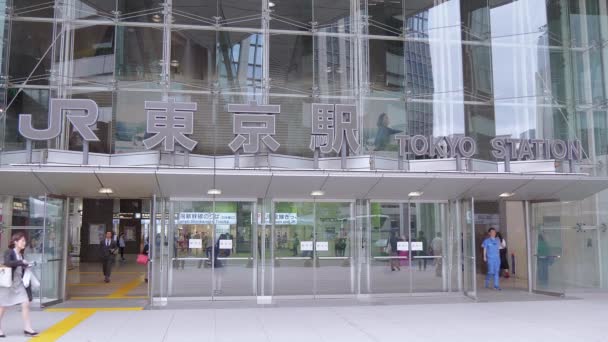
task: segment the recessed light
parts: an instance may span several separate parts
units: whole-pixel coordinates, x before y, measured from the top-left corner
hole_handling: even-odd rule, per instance
[[[321,190],[316,190],[311,192],[311,196],[317,197],[320,196],[324,196],[325,194],[325,192]]]
[[[101,187],[103,188],[99,188],[98,192],[101,194],[112,194],[113,192],[114,191],[110,188]]]
[[[210,195],[221,195],[222,193],[223,192],[219,189],[211,189],[207,191],[207,194]]]
[[[511,197],[515,195],[515,193],[509,192],[504,192],[499,195],[499,197],[504,198],[506,198]]]
[[[159,23],[162,19],[162,18],[159,14],[155,14],[153,15],[152,16],[152,21],[155,21],[153,22]]]
[[[419,197],[423,195],[423,192],[419,191],[413,191],[408,194],[409,197]]]
[[[268,4],[268,7],[271,8],[275,7],[277,5],[273,2],[271,0]]]

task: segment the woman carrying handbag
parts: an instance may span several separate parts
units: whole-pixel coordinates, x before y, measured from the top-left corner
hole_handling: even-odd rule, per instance
[[[7,308],[16,305],[21,304],[23,322],[24,324],[24,332],[25,336],[35,336],[39,334],[32,329],[29,311],[29,303],[32,299],[31,287],[29,283],[25,285],[23,279],[26,272],[31,272],[28,268],[34,266],[24,259],[24,250],[26,246],[26,239],[24,234],[20,232],[12,235],[8,250],[4,254],[4,265],[12,269],[12,285],[9,287],[0,287],[0,322]],[[0,339],[7,336],[0,329]]]

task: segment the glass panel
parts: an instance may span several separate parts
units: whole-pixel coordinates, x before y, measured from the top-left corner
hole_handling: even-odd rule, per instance
[[[215,241],[213,219],[213,202],[173,202],[175,224],[171,236],[169,251],[171,259],[172,272],[170,278],[170,295],[178,297],[201,296],[211,296],[213,288],[212,275],[212,263]]]
[[[134,88],[158,88],[162,72],[162,57],[163,35],[162,28],[151,28],[118,26],[116,53],[116,78],[121,88],[129,87]]]
[[[407,204],[371,203],[371,238],[369,242],[370,254],[369,279],[370,285],[369,292],[374,293],[411,293],[411,275],[409,271],[410,261],[410,251],[405,248],[409,239],[408,224],[407,219],[409,214]]]
[[[69,69],[71,73],[70,77],[72,85],[87,86],[111,85],[113,81],[115,65],[115,30],[114,26],[90,26],[76,29],[72,31],[74,38],[74,47],[72,60],[66,60],[73,63]]]
[[[217,21],[213,18],[217,16],[217,0],[202,0],[198,1],[186,0],[172,0],[172,11],[175,24],[204,25],[213,25]]]
[[[403,33],[404,23],[404,17],[402,1],[367,2],[367,14],[369,17],[369,34],[378,35],[398,36]],[[432,5],[432,1],[427,5],[426,1],[417,1],[414,3],[408,0],[408,10],[415,10],[413,8]]]
[[[313,295],[314,287],[313,251],[314,237],[314,203],[277,202],[274,206],[275,212],[274,234],[282,238],[273,242],[275,262],[273,270],[274,274],[274,288],[273,295]],[[276,220],[283,215],[287,215],[287,220]]]
[[[464,278],[463,285],[464,293],[468,296],[476,298],[477,294],[477,287],[476,282],[477,278],[476,267],[476,251],[478,247],[475,243],[475,236],[474,205],[473,199],[469,200],[464,200],[460,201],[461,215],[462,239],[463,261],[463,272]]]
[[[216,69],[217,65],[216,56],[216,31],[210,31],[178,30],[172,32],[171,52],[172,56],[170,64],[171,76],[171,89],[181,89],[205,91],[211,91],[216,80]]]
[[[24,89],[20,92],[15,88],[8,88],[8,101],[13,101],[12,105],[7,110],[4,132],[5,140],[5,151],[17,150],[21,150],[25,149],[25,139],[18,133],[18,118],[19,114],[32,114],[32,123],[34,127],[40,129],[48,127],[48,113],[49,91],[45,89]],[[33,141],[33,148],[45,148],[54,146],[54,142],[38,141]],[[16,95],[17,98],[13,100]]]
[[[117,0],[117,5],[116,9],[119,15],[119,20],[122,21],[142,22],[151,23],[163,23],[164,19],[162,11],[163,11],[163,0],[136,1],[128,0]]]
[[[262,5],[262,0],[249,0],[245,1],[241,0],[218,0],[217,9],[217,16],[221,18],[221,23],[225,26],[258,28],[261,27],[262,17],[261,13]]]
[[[150,248],[149,257],[152,261],[149,265],[150,275],[149,273],[150,291],[154,298],[166,298],[168,294],[167,290],[168,276],[167,270],[171,267],[172,261],[169,257],[170,255],[168,249],[169,245],[166,241],[168,236],[170,223],[169,206],[168,200],[159,197],[156,201],[157,206],[156,213],[155,231],[151,232],[149,239]]]
[[[74,99],[92,99],[97,103],[99,110],[98,118],[96,124],[92,129],[99,139],[101,141],[89,143],[89,151],[95,153],[102,153],[109,154],[112,150],[112,118],[113,114],[112,110],[113,106],[113,92],[96,92],[79,91],[73,90],[72,97]],[[83,143],[81,135],[74,130],[73,126],[70,126],[69,145],[69,150],[82,151]]]
[[[218,34],[218,59],[219,85],[222,91],[235,91],[255,93],[261,93],[263,57],[263,50],[265,46],[262,34],[252,34],[236,32],[228,32],[220,31]]]
[[[312,0],[273,0],[268,3],[271,11],[270,29],[295,30],[300,31],[309,30],[312,26],[312,17],[313,11]],[[273,6],[270,5],[271,2]]]
[[[354,248],[354,221],[351,213],[352,207],[350,203],[316,203],[316,233],[315,239],[316,243],[315,250],[318,261],[316,267],[316,295],[337,294],[343,295],[355,293],[355,272],[353,256]]]
[[[305,95],[309,96],[312,92],[313,82],[313,40],[311,36],[291,35],[270,35],[270,64],[269,68],[271,89],[271,93],[284,94],[292,94]]]
[[[73,15],[75,19],[107,20],[109,21],[113,19],[117,13],[115,10],[116,8],[116,1],[92,0],[84,1],[80,0],[64,5],[67,11],[66,16],[74,14]]]
[[[281,105],[281,113],[276,116],[276,139],[281,145],[277,152],[279,154],[285,154],[293,156],[312,157],[314,152],[310,149],[311,117],[311,103],[312,99],[310,97],[270,96],[270,103],[274,105]]]
[[[54,5],[55,5],[53,0],[18,0],[13,2],[14,10],[14,15],[18,16],[27,17],[36,17],[53,18],[54,14]]]
[[[41,283],[40,294],[42,304],[62,299],[61,294],[62,290],[61,286],[63,266],[64,261],[63,257],[64,225],[64,209],[65,201],[62,199],[47,197],[45,228],[43,247],[44,246],[42,264],[40,265],[41,271]]]
[[[351,96],[354,94],[353,86],[353,81],[355,69],[353,67],[353,54],[352,39],[344,37],[320,36],[314,36],[314,43],[315,83],[315,88],[321,95],[328,95]]]
[[[313,11],[313,18],[315,23],[320,30],[324,32],[335,32],[344,33],[351,32],[351,11],[350,0],[335,0],[333,1],[313,1],[314,6]]]
[[[253,203],[233,202],[215,202],[216,219],[215,232],[216,240],[214,249],[218,256],[214,266],[214,296],[255,296],[254,257],[254,248]]]
[[[384,156],[397,158],[399,148],[395,136],[398,134],[407,132],[407,128],[408,124],[406,120],[405,109],[407,104],[403,101],[395,100],[364,99],[364,112],[363,137],[364,147],[363,154],[373,153],[377,156]]]
[[[12,23],[11,36],[9,75],[9,82],[19,84],[27,81],[27,85],[48,85],[51,71],[52,55],[50,47],[53,40],[53,24],[48,23],[28,22],[20,22],[16,21]]]
[[[220,137],[225,136],[228,138],[232,137],[232,118],[228,116],[222,117],[217,117],[217,105],[214,105],[214,100],[217,104],[217,96],[213,95],[200,94],[191,94],[169,93],[169,96],[180,102],[193,102],[197,104],[197,109],[194,113],[194,128],[193,133],[187,136],[198,142],[192,152],[197,154],[208,155],[216,155],[218,148],[216,144]],[[176,145],[177,150],[181,149],[180,145]]]
[[[145,151],[143,140],[147,138],[146,133],[146,120],[145,101],[161,100],[161,94],[156,92],[141,92],[117,91],[115,94],[113,120],[115,124],[114,135],[114,153],[123,153]]]
[[[417,203],[411,205],[411,213],[410,217],[412,236],[412,242],[417,242],[421,244],[415,247],[421,249],[413,253],[414,258],[413,287],[413,292],[439,292],[447,290],[447,284],[443,278],[445,272],[444,265],[444,251],[447,250],[446,243],[443,238],[447,232],[445,204],[425,203]],[[412,250],[414,247],[416,244],[412,244]]]

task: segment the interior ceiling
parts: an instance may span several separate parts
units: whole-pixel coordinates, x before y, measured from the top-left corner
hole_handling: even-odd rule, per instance
[[[310,199],[312,190],[321,190],[325,192],[323,199],[342,199],[349,200],[361,198],[380,200],[407,200],[409,193],[416,191],[424,192],[414,200],[448,200],[462,198],[473,198],[479,200],[498,200],[501,193],[515,193],[509,200],[580,200],[608,188],[608,179],[581,175],[518,175],[485,173],[400,173],[367,171],[362,172],[235,170],[220,170],[198,169],[185,169],[91,168],[83,168],[77,172],[70,169],[58,167],[37,168],[8,168],[0,170],[0,194],[25,196],[50,194],[76,197],[149,198],[153,195],[180,198],[208,198],[207,191],[213,188],[222,190],[221,198],[236,199],[272,198],[277,199]],[[109,195],[98,194],[99,187],[111,188],[115,193]]]

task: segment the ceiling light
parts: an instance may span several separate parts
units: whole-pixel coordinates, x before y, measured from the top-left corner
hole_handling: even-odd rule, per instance
[[[101,187],[103,188],[99,188],[98,192],[101,194],[112,194],[113,192],[114,191],[110,188]]]
[[[152,15],[152,21],[157,22],[155,23],[159,23],[161,20],[162,19],[160,15],[159,14],[156,14]]]
[[[413,191],[408,194],[408,197],[419,197],[423,195],[423,192],[419,191]]]
[[[207,191],[207,194],[210,195],[221,195],[222,193],[223,192],[219,189],[211,189]]]
[[[171,60],[170,65],[173,67],[178,67],[179,65],[179,61],[177,60]]]
[[[273,2],[271,0],[268,4],[268,7],[271,8],[275,7],[277,5]]]
[[[325,194],[325,192],[321,190],[316,190],[311,192],[311,196],[316,197],[320,196],[324,196]]]
[[[515,195],[515,193],[509,192],[504,192],[499,195],[499,197],[504,198],[506,198],[511,197]]]

